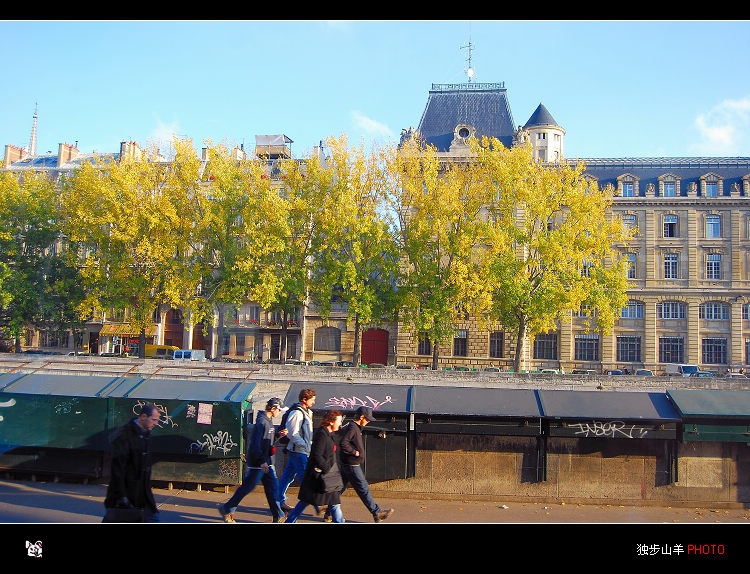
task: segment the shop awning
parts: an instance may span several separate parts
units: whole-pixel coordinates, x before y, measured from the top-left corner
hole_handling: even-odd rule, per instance
[[[126,324],[104,324],[99,332],[100,336],[110,337],[115,336],[140,336],[140,329],[126,323]],[[146,336],[151,337],[155,336],[157,332],[157,325],[150,325],[146,327],[145,332]]]

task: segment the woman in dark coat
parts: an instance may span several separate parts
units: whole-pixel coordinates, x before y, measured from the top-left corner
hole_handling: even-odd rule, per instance
[[[333,436],[340,428],[343,418],[342,413],[336,409],[327,412],[321,424],[313,434],[311,450],[303,479],[299,491],[298,497],[300,501],[290,513],[287,518],[286,523],[294,523],[308,505],[328,506],[334,522],[345,522],[340,507],[340,488],[336,488],[331,492],[324,492],[320,475],[332,470],[338,473],[337,451],[337,444]]]

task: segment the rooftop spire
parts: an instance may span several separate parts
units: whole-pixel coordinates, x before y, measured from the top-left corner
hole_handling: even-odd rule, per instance
[[[472,51],[473,47],[471,41],[471,37],[470,35],[468,44],[461,47],[461,49],[468,49],[468,59],[467,57],[468,66],[464,70],[468,77],[468,82],[471,82],[472,78],[474,74],[474,71],[472,67]]]
[[[33,118],[33,123],[30,141],[29,151],[29,155],[33,157],[36,155],[37,141],[37,119],[38,115],[37,111],[38,107],[38,103],[35,103],[35,110]]]

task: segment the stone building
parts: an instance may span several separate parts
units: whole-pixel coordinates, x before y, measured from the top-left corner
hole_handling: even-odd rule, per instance
[[[469,84],[433,84],[419,126],[402,132],[402,139],[417,135],[435,147],[445,162],[466,156],[466,137],[494,136],[509,147],[531,140],[535,157],[544,162],[567,161],[585,163],[587,176],[616,190],[612,210],[637,231],[633,240],[622,248],[630,262],[628,301],[612,333],[606,337],[587,332],[577,312],[560,323],[556,332],[539,335],[525,347],[527,354],[522,363],[528,368],[620,370],[650,369],[660,373],[668,363],[692,363],[717,372],[740,369],[750,363],[750,158],[564,158],[564,130],[541,103],[523,126],[514,124],[504,84]],[[504,331],[488,332],[480,330],[475,321],[468,317],[456,324],[455,340],[439,349],[441,366],[488,367],[508,368],[516,345]],[[402,323],[399,327],[397,362],[429,366],[432,350]]]

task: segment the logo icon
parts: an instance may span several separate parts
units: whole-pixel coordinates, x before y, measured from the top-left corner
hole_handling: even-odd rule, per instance
[[[38,541],[34,543],[26,541],[26,545],[28,556],[33,557],[42,557],[42,542]]]

